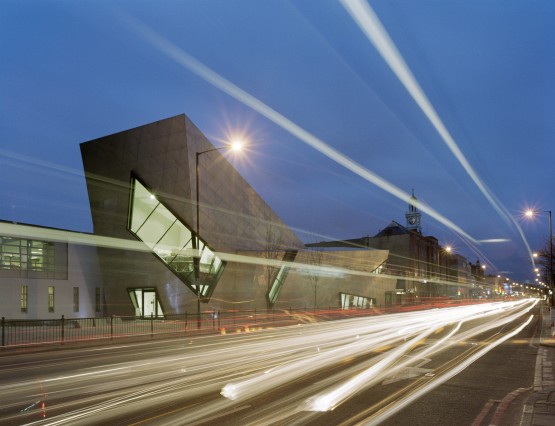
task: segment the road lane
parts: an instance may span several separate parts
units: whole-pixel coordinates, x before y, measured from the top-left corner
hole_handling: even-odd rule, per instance
[[[532,300],[479,305],[361,318],[259,331],[248,334],[179,339],[126,345],[99,350],[65,351],[0,358],[0,381],[2,385],[0,420],[3,424],[131,424],[272,424],[276,422],[306,424],[330,420],[330,424],[355,421],[349,408],[358,395],[372,393],[380,397],[357,411],[356,415],[392,396],[382,392],[389,389],[393,395],[401,382],[418,383],[421,378],[409,378],[386,385],[388,377],[403,376],[402,371],[417,368],[427,358],[426,370],[445,367],[447,373],[458,365],[448,362],[471,352],[476,353],[525,321],[533,304]],[[407,400],[400,400],[390,406],[407,406]],[[468,348],[470,339],[478,339],[479,343]],[[429,375],[427,382],[438,380]],[[338,389],[349,391],[339,395]]]

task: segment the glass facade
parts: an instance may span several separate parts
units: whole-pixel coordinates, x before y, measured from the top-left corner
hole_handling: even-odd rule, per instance
[[[270,307],[274,305],[277,299],[290,269],[290,266],[284,265],[279,268],[279,269],[270,289],[267,296],[270,303]],[[293,262],[296,257],[297,251],[288,251],[284,254],[283,261],[289,262]]]
[[[4,275],[35,278],[44,278],[67,279],[67,244],[23,239],[11,237],[0,236],[0,273]]]
[[[128,225],[128,229],[139,239],[145,243],[160,260],[182,281],[194,292],[205,298],[210,297],[226,264],[199,238],[199,271],[201,284],[198,289],[195,280],[195,273],[194,256],[196,252],[195,247],[195,233],[175,216],[163,203],[137,179],[133,177]]]

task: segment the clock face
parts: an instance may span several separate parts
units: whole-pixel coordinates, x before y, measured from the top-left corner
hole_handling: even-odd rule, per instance
[[[414,225],[416,222],[416,218],[414,217],[410,217],[408,220],[408,222],[412,225]]]

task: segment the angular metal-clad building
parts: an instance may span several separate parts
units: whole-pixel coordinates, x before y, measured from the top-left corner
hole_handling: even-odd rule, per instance
[[[199,298],[207,303],[224,281],[232,281],[237,272],[227,270],[229,261],[216,253],[232,254],[241,251],[261,252],[265,247],[268,229],[273,228],[280,236],[280,250],[293,253],[302,247],[302,243],[237,172],[221,153],[214,147],[184,114],[174,117],[81,144],[81,148],[95,234],[126,240],[130,239],[145,242],[145,252],[128,251],[115,248],[99,248],[99,257],[103,278],[106,303],[114,314],[130,314],[130,298],[136,311],[159,314],[161,309],[166,313],[179,313],[193,309]],[[199,225],[196,216],[196,167],[197,153],[207,154],[198,158],[199,212]],[[197,225],[199,229],[198,248],[196,236]]]
[[[108,314],[121,315],[158,315],[196,311],[200,302],[204,303],[202,309],[245,309],[288,306],[305,307],[319,304],[318,299],[326,305],[343,306],[357,300],[357,307],[380,299],[390,282],[383,277],[378,287],[379,276],[375,273],[387,258],[387,251],[364,251],[356,255],[325,255],[322,259],[357,258],[356,264],[347,265],[339,274],[314,264],[306,253],[302,254],[303,244],[225,158],[222,148],[215,148],[184,114],[83,143],[81,148],[95,234],[114,238],[115,245],[97,248]],[[123,249],[130,240],[141,243],[142,250]],[[319,295],[313,288],[315,270],[321,278]]]

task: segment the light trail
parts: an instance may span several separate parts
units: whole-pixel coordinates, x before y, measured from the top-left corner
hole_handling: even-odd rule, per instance
[[[152,253],[151,249],[144,243],[140,241],[83,233],[11,223],[0,222],[0,235],[26,239],[33,238],[38,240],[55,241],[97,247],[109,248],[139,252]],[[353,265],[353,268],[341,267],[334,265],[293,262],[247,255],[223,252],[214,252],[222,261],[264,266],[280,267],[286,266],[296,270],[324,276],[339,276],[344,275],[374,277],[376,276],[373,272],[364,270],[362,265]],[[185,249],[182,253],[198,257],[198,251],[193,249]],[[398,276],[382,274],[379,276],[397,279]],[[362,269],[353,269],[358,266]]]
[[[407,405],[412,403],[424,395],[460,373],[477,360],[498,346],[519,333],[532,321],[533,316],[529,316],[527,320],[523,321],[521,325],[510,332],[492,342],[473,354],[445,373],[431,381],[427,384],[416,391],[397,401],[386,410],[362,422],[358,423],[360,425],[377,425],[393,415],[399,411]]]
[[[41,400],[47,394],[50,417],[29,424],[74,425],[96,423],[114,423],[115,419],[126,419],[126,423],[133,423],[129,413],[141,413],[141,419],[150,418],[158,424],[177,425],[185,418],[192,424],[238,416],[241,424],[270,424],[278,418],[283,422],[301,424],[315,419],[324,413],[310,410],[329,410],[348,400],[352,395],[395,375],[448,348],[457,351],[468,347],[467,341],[474,336],[513,321],[532,308],[536,302],[532,300],[499,302],[309,324],[288,327],[245,335],[184,341],[159,353],[154,347],[144,356],[144,346],[139,346],[136,360],[121,359],[109,349],[105,354],[114,358],[114,362],[102,362],[96,366],[70,370],[58,369],[53,361],[49,361],[49,368],[40,372],[40,378],[3,380],[3,396],[0,406],[0,421],[21,423],[22,416],[30,416],[29,411],[19,412],[33,401]],[[17,372],[33,376],[38,373],[31,369]],[[0,370],[0,375],[10,374],[10,370]],[[291,389],[280,394],[276,389]],[[8,418],[2,413],[16,413]],[[111,369],[116,375],[106,376]],[[177,408],[168,412],[167,407]]]
[[[293,135],[306,144],[345,168],[401,200],[405,202],[410,199],[410,194],[402,190],[335,149],[264,103],[252,95],[218,74],[179,47],[145,24],[129,16],[125,16],[120,13],[121,21],[128,28],[162,53],[207,82],[265,117]],[[477,243],[477,241],[457,225],[429,206],[422,205],[421,210],[458,234],[463,235],[468,239]]]
[[[445,144],[490,204],[507,225],[512,225],[517,231],[525,245],[533,262],[532,251],[519,224],[509,211],[488,187],[471,165],[447,129],[408,66],[376,14],[366,0],[340,0],[343,6],[362,31],[378,51],[405,88],[436,130]],[[480,241],[471,240],[476,244]]]
[[[419,313],[411,316],[410,326],[393,331],[390,324],[383,324],[385,333],[367,340],[358,341],[354,344],[338,348],[337,352],[327,351],[313,357],[274,369],[271,374],[266,374],[240,382],[228,384],[222,388],[222,395],[233,400],[251,397],[256,394],[292,380],[299,371],[307,373],[324,368],[337,362],[347,356],[360,356],[383,346],[395,344],[400,340],[412,339],[394,350],[382,360],[378,361],[376,365],[371,367],[371,371],[363,376],[352,379],[358,383],[370,384],[368,375],[376,376],[387,368],[417,342],[435,331],[452,323],[477,318],[478,315],[490,312],[496,313],[500,306],[493,304],[477,305],[469,307],[430,311],[425,314]],[[321,411],[332,409],[343,399],[360,390],[360,386],[347,384],[345,388],[332,397],[326,395],[319,399],[309,402],[310,409]],[[508,305],[520,309],[523,302]]]
[[[419,359],[432,355],[438,350],[443,349],[492,329],[500,327],[515,320],[523,314],[520,306],[516,306],[517,312],[508,317],[503,318],[472,329],[455,338],[455,334],[463,323],[480,316],[493,315],[500,312],[496,309],[489,311],[462,312],[460,318],[456,315],[433,323],[419,335],[392,351],[381,365],[373,366],[342,384],[333,391],[324,393],[306,402],[309,410],[316,411],[325,411],[332,410],[338,405],[362,390],[366,389],[397,371],[410,365],[414,360],[401,362],[394,368],[388,368],[395,362],[399,362],[401,357],[407,353],[416,342],[425,338],[440,328],[447,326],[455,320],[459,321],[454,329],[445,337],[423,351],[416,353]],[[530,305],[524,312],[528,312],[534,305]]]

